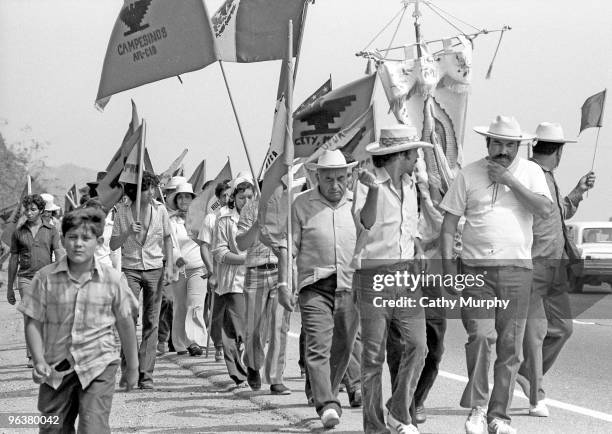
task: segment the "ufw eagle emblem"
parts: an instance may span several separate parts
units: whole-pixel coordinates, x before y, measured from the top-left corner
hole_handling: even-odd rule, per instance
[[[149,27],[149,24],[142,24],[143,19],[147,12],[152,0],[138,0],[126,6],[121,12],[119,16],[121,20],[129,29],[128,31],[124,33],[125,37],[145,29]]]

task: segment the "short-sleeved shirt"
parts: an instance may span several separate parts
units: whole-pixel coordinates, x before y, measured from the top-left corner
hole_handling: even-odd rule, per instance
[[[119,358],[119,348],[116,343],[113,327],[118,319],[135,317],[138,310],[138,302],[128,286],[125,276],[116,270],[95,261],[91,273],[81,282],[70,275],[66,256],[59,261],[43,268],[35,276],[30,286],[24,290],[23,298],[17,309],[23,314],[43,323],[43,343],[45,360],[52,367],[66,359],[70,361],[79,378],[82,387],[86,388],[90,382],[102,373],[109,363]],[[55,389],[61,384],[64,373],[59,373],[53,369],[52,374],[45,382]]]
[[[292,235],[298,272],[298,290],[302,288],[334,274],[337,276],[337,291],[351,291],[354,270],[350,265],[355,251],[356,235],[355,224],[352,217],[353,194],[348,190],[338,204],[334,205],[324,198],[317,187],[296,196],[292,209]]]
[[[254,267],[266,264],[274,264],[278,263],[278,259],[271,249],[261,242],[259,236],[259,231],[258,229],[255,241],[251,246],[247,248],[247,255],[245,265],[247,267]],[[246,204],[241,211],[239,220],[237,225],[238,231],[238,235],[245,233],[251,228],[257,219],[259,200],[255,200]]]
[[[419,218],[417,191],[417,186],[412,176],[406,174],[402,175],[402,193],[398,192],[392,183],[390,176],[385,168],[375,168],[376,182],[379,186],[376,210],[376,219],[374,225],[368,229],[364,227],[361,221],[361,211],[364,207],[369,188],[361,183],[356,184],[353,205],[353,216],[357,232],[357,241],[352,265],[357,269],[374,268],[379,265],[394,264],[414,259],[414,239],[421,237],[418,230]]]
[[[227,208],[218,217],[215,230],[214,243],[212,252],[217,265],[216,271],[218,283],[218,286],[215,292],[220,295],[231,293],[244,293],[244,280],[246,272],[246,265],[229,264],[224,260],[227,253],[241,254],[245,252],[238,249],[236,242],[237,226],[240,217],[236,209],[231,209]]]
[[[60,235],[56,227],[52,224],[43,222],[34,238],[28,224],[24,224],[13,232],[11,243],[11,254],[18,255],[19,259],[19,276],[31,279],[37,271],[51,263],[53,253],[56,252],[59,257],[59,252],[64,252],[61,246]]]
[[[131,234],[126,240],[122,246],[122,268],[134,270],[145,270],[158,269],[163,267],[164,254],[164,238],[171,235],[171,231],[168,213],[165,207],[160,203],[156,201],[151,201],[152,208],[150,221],[146,236],[142,242],[137,239],[135,234]],[[119,236],[128,230],[134,221],[130,205],[126,204],[119,204],[114,222],[112,237]]]
[[[531,258],[533,214],[521,203],[513,191],[508,186],[492,183],[488,175],[487,160],[483,158],[467,166],[459,172],[440,205],[442,209],[456,216],[465,216],[466,220],[462,236],[462,261],[471,266],[513,266],[532,268]],[[552,201],[550,192],[541,168],[536,164],[517,156],[508,169],[521,184],[534,193],[544,196]],[[495,190],[498,190],[494,201]]]

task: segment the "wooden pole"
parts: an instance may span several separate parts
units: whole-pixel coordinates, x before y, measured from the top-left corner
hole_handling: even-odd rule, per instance
[[[591,171],[593,171],[596,158],[596,154],[598,146],[599,135],[600,133],[601,127],[598,127],[597,130],[596,140],[593,158],[591,167]]]
[[[139,142],[139,163],[138,168],[137,189],[136,206],[137,204],[136,213],[136,221],[140,223],[141,198],[141,194],[142,180],[144,168],[144,160],[146,133],[146,123],[143,118],[142,125],[142,135]]]
[[[27,175],[27,194],[30,195],[32,194],[32,183],[31,176],[29,175]]]
[[[288,39],[287,58],[288,66],[286,100],[287,124],[286,131],[284,156],[287,167],[287,275],[287,284],[293,294],[294,291],[293,284],[292,221],[292,208],[293,196],[292,192],[293,184],[293,175],[292,171],[293,165],[293,141],[292,137],[293,133],[293,117],[292,113],[293,109],[293,80],[294,76],[292,72],[293,62],[293,24],[291,19],[288,24]]]
[[[255,191],[256,195],[260,196],[259,186],[258,185],[251,159],[242,128],[238,115],[232,94],[229,85],[223,64],[223,63],[220,59],[218,62],[220,66],[223,78],[225,85],[230,101],[239,132],[244,149],[247,159],[251,173],[253,178]]]
[[[293,74],[293,82],[295,83],[297,76],[298,68],[299,64],[302,45],[304,36],[309,4],[311,3],[311,0],[308,0],[304,5],[302,16],[302,22],[300,34],[298,38],[298,43],[297,50],[295,54],[295,60]],[[266,163],[265,158],[260,168],[257,180],[263,175],[263,170]],[[282,77],[282,71],[285,65],[281,65],[281,72],[280,76]],[[331,79],[331,73],[330,76]]]

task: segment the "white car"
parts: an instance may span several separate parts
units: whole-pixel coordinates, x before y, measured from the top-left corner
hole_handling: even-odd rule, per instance
[[[595,285],[600,285],[606,281],[612,288],[612,221],[606,222],[598,222],[570,222],[566,223],[570,237],[575,243],[580,252],[583,262],[580,273],[570,275],[572,291],[581,292],[584,284]]]

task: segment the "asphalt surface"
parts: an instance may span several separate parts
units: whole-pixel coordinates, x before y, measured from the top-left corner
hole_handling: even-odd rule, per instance
[[[156,369],[156,391],[115,392],[111,417],[112,432],[231,432],[240,433],[263,432],[323,432],[322,427],[313,407],[307,406],[297,362],[298,356],[299,314],[293,314],[287,350],[286,384],[293,390],[290,396],[271,396],[265,384],[258,393],[247,389],[235,389],[227,376],[224,363],[215,363],[213,357],[191,357],[168,354],[158,358]],[[574,333],[551,372],[544,378],[551,414],[549,418],[535,418],[527,415],[528,402],[517,389],[512,406],[512,424],[521,433],[612,433],[612,295],[608,288],[585,287],[586,293],[571,296],[575,306],[591,306],[574,321]],[[36,414],[37,386],[31,382],[29,370],[25,368],[23,329],[22,321],[15,308],[7,304],[3,286],[0,293],[0,432],[36,432],[35,427],[17,429],[8,425],[8,415]],[[462,433],[467,410],[460,408],[458,403],[466,380],[464,346],[466,335],[459,320],[450,320],[446,337],[446,350],[441,366],[440,375],[426,402],[428,421],[418,427],[422,433]],[[361,410],[348,408],[348,396],[342,392],[339,397],[344,409],[341,421],[333,433],[362,433]],[[383,387],[385,398],[390,394],[389,377],[385,371]]]

